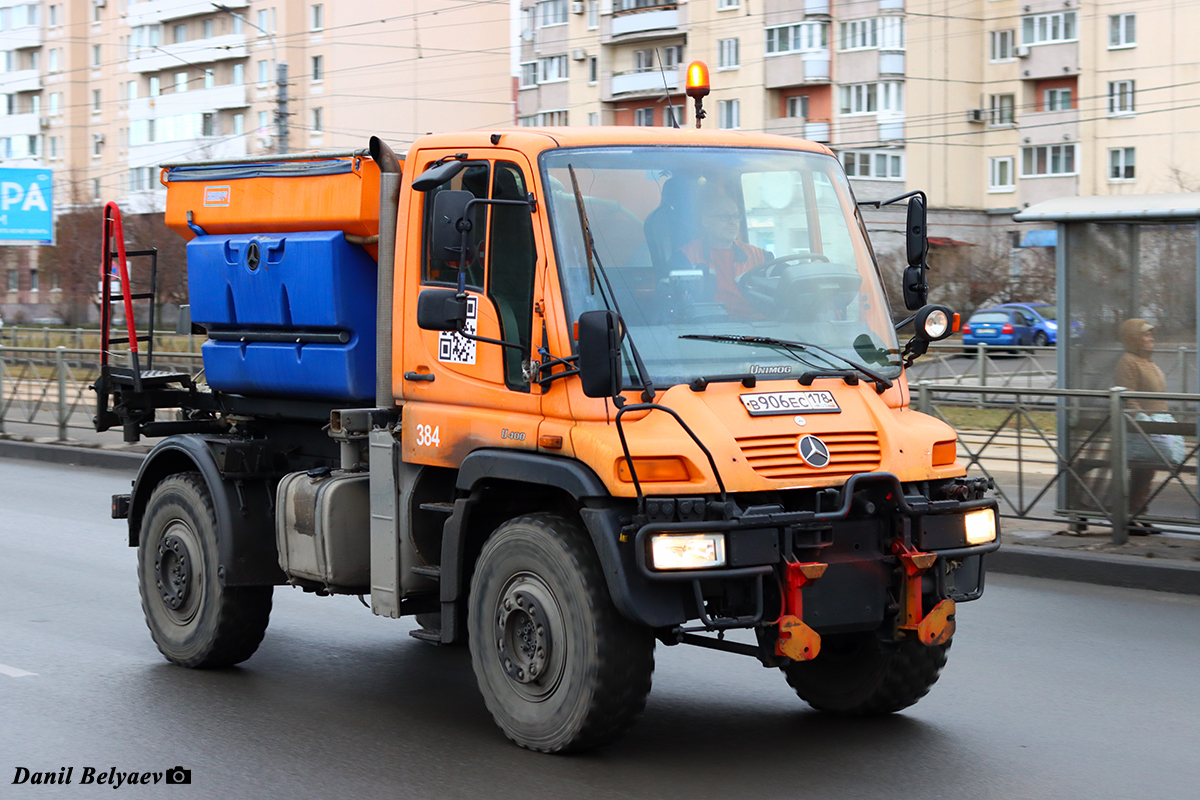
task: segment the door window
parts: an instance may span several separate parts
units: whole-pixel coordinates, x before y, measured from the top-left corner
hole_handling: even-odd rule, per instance
[[[490,169],[487,161],[466,161],[466,168],[450,181],[425,193],[424,228],[422,260],[422,283],[432,283],[457,285],[459,264],[430,257],[430,251],[433,223],[433,209],[436,195],[447,190],[469,190],[476,198],[487,199]],[[487,208],[485,204],[472,205],[473,227],[472,231],[477,253],[484,253],[486,245],[486,230]],[[465,283],[468,287],[483,291],[485,266],[482,258],[476,257],[467,269]]]
[[[505,347],[503,355],[506,384],[513,390],[529,391],[529,380],[526,372],[532,340],[532,322],[535,266],[537,257],[531,215],[528,207],[519,206],[491,205],[491,231],[488,240],[488,296],[496,306],[503,340],[521,345],[521,350]],[[516,163],[496,162],[492,186],[492,199],[525,200],[528,192],[525,177]]]

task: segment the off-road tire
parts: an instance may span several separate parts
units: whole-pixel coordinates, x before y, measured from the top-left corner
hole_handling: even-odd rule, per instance
[[[1042,331],[1035,332],[1032,342],[1033,346],[1042,347],[1049,345],[1049,339],[1046,333]]]
[[[502,523],[484,545],[472,580],[468,616],[469,646],[480,691],[493,718],[513,743],[543,753],[577,752],[605,745],[624,735],[644,709],[654,666],[654,640],[650,630],[622,618],[611,601],[599,561],[587,534],[578,523],[553,514],[533,514]]]
[[[212,668],[232,665],[248,659],[257,649],[267,628],[272,602],[273,586],[223,587],[219,581],[215,510],[207,485],[198,471],[171,475],[156,486],[148,502],[140,530],[138,560],[139,584],[142,606],[151,635],[161,653],[172,663],[191,668]]]
[[[950,644],[930,647],[914,641],[907,641],[884,653],[873,635],[833,639],[822,643],[822,650],[816,659],[808,662],[793,662],[781,668],[789,683],[799,696],[817,710],[838,714],[867,716],[894,713],[912,705],[928,693],[946,662]]]

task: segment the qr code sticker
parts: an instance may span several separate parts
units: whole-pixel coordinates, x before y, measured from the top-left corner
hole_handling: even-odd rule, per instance
[[[465,338],[457,332],[443,332],[439,333],[439,348],[438,361],[447,363],[475,365],[476,361],[476,341]],[[477,331],[477,296],[469,295],[467,299],[467,309],[466,320],[463,330],[466,334],[475,335]]]

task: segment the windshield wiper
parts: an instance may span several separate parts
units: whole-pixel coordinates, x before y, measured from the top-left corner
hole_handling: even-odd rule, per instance
[[[815,344],[778,339],[770,337],[735,335],[684,334],[677,338],[755,345],[780,348],[790,352],[798,351],[831,357],[844,363],[876,383],[877,392],[881,393],[893,385],[892,381],[885,376],[853,360]],[[802,378],[821,377],[821,370],[811,375],[806,373]],[[842,377],[841,371],[833,370],[831,377]]]

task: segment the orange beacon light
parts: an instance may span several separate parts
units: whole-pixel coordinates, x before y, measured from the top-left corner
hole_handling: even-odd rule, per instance
[[[701,122],[706,116],[702,106],[703,98],[709,94],[710,90],[709,70],[705,62],[696,60],[690,63],[686,73],[686,95],[694,99],[695,109],[696,128],[701,128]]]

